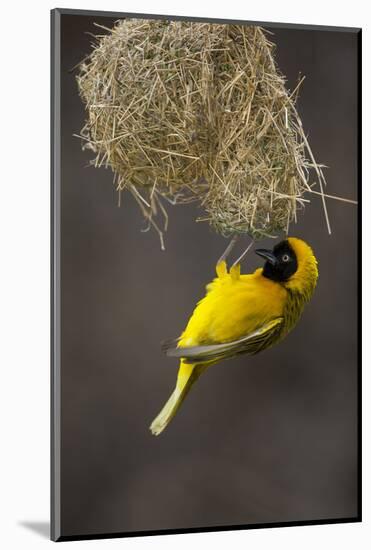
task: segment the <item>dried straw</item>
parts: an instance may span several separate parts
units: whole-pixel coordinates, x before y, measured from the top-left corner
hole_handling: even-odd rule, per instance
[[[208,221],[215,230],[226,236],[239,233],[248,234],[255,239],[288,231],[289,226],[307,201],[303,195],[313,187],[309,183],[309,172],[314,171],[329,227],[323,189],[325,182],[321,168],[315,161],[295,106],[298,87],[291,94],[286,90],[284,77],[279,73],[273,57],[274,47],[261,27],[188,22],[128,19],[120,21],[105,36],[99,36],[91,55],[81,64],[78,79],[79,90],[87,109],[87,121],[81,133],[85,146],[95,152],[94,166],[110,166],[115,175],[115,183],[119,192],[127,190],[132,193],[147,220],[162,234],[167,225],[167,215],[162,198],[174,203],[184,203],[197,200],[205,211],[198,221]],[[161,224],[156,216],[159,212],[164,218]]]

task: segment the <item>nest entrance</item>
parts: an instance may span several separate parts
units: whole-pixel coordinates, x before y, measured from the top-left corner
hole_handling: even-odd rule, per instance
[[[308,183],[310,170],[314,168],[320,191],[324,180],[321,169],[315,162],[295,106],[296,92],[290,94],[286,89],[284,77],[279,73],[273,57],[274,47],[261,27],[253,26],[129,19],[119,21],[108,34],[97,38],[97,43],[88,59],[81,64],[78,79],[79,90],[87,109],[87,121],[81,133],[85,146],[94,151],[94,166],[109,166],[115,174],[115,184],[120,192],[127,190],[132,193],[147,220],[162,234],[168,222],[163,199],[178,203],[197,201],[204,211],[197,221],[207,221],[218,232],[225,236],[247,233],[255,239],[265,236],[274,237],[282,231],[286,232],[306,201],[302,195],[312,187]]]

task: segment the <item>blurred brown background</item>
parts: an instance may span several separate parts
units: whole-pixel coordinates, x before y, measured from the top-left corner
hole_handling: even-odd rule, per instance
[[[145,225],[138,209],[129,195],[124,195],[122,207],[118,208],[110,170],[88,168],[89,152],[82,152],[80,140],[72,136],[83,126],[84,112],[72,68],[90,52],[92,39],[87,33],[102,33],[92,24],[96,22],[112,27],[111,18],[62,15],[62,519],[62,535],[72,535],[160,529],[170,529],[353,517],[357,514],[357,329],[356,206],[328,200],[333,236],[327,234],[320,198],[315,197],[290,234],[306,239],[313,247],[319,260],[320,276],[318,289],[295,331],[280,345],[255,357],[243,357],[213,367],[195,386],[178,415],[160,438],[153,437],[147,428],[174,387],[178,363],[163,356],[159,342],[179,334],[208,282],[214,275],[214,263],[226,246],[226,240],[212,233],[206,224],[196,224],[197,207],[169,207],[170,223],[165,252],[161,252],[156,232],[141,233]],[[328,193],[356,199],[357,163],[357,34],[349,32],[273,29],[279,67],[288,79],[288,87],[293,90],[300,72],[306,76],[299,99],[299,110],[317,160],[327,165]],[[246,273],[262,263],[252,253],[244,263]],[[272,240],[260,244],[271,246]]]

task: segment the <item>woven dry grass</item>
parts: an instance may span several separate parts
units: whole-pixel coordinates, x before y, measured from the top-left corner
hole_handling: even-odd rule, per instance
[[[320,166],[315,163],[295,105],[297,89],[289,93],[273,57],[274,47],[261,27],[188,22],[128,19],[119,21],[109,33],[98,37],[91,55],[81,64],[78,79],[79,90],[87,109],[87,121],[81,133],[85,146],[94,152],[94,166],[111,166],[118,191],[128,190],[132,193],[147,220],[162,234],[167,225],[167,214],[163,198],[178,204],[197,200],[203,211],[198,220],[209,222],[214,229],[226,236],[238,233],[248,234],[255,238],[286,232],[305,202],[304,194],[316,184],[318,192],[323,193],[324,178]],[[312,172],[316,181],[310,184],[309,177]]]

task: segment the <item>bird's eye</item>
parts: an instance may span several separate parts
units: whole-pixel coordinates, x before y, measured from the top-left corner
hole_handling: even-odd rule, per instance
[[[286,254],[282,256],[282,261],[284,262],[288,262],[290,259],[289,255],[287,254]]]

